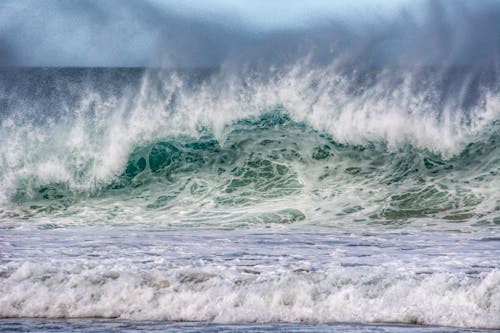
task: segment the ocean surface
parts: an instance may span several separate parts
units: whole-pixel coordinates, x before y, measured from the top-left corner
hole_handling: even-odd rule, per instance
[[[0,331],[178,331],[416,332],[500,330],[500,87],[497,72],[474,67],[431,68],[371,68],[364,71],[303,63],[262,71],[228,68],[177,70],[134,68],[12,68],[0,70]]]

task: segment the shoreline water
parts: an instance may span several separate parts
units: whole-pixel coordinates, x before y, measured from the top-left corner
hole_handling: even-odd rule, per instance
[[[358,323],[274,323],[260,324],[250,323],[230,324],[193,322],[134,321],[105,319],[88,319],[60,320],[36,319],[24,318],[26,319],[0,319],[0,332],[19,332],[24,331],[37,332],[41,331],[62,332],[70,331],[75,332],[138,332],[142,331],[157,332],[251,332],[295,332],[299,333],[320,332],[339,332],[352,333],[363,332],[389,333],[404,332],[410,333],[414,332],[431,333],[472,332],[491,332],[496,330],[439,326],[409,325],[394,323],[374,323],[370,324]]]

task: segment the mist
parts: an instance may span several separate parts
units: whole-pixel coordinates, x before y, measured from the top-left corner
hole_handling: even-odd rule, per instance
[[[227,64],[234,66],[252,65],[268,67],[298,61],[305,58],[314,63],[327,64],[334,62],[349,67],[382,66],[468,66],[498,70],[500,39],[500,1],[424,1],[416,3],[402,2],[390,5],[363,8],[347,9],[338,3],[316,2],[316,12],[307,11],[305,3],[303,18],[298,14],[286,16],[287,3],[280,3],[284,14],[265,12],[266,6],[258,7],[246,12],[244,7],[237,10],[229,3],[206,10],[209,5],[193,2],[190,7],[182,7],[171,1],[130,1],[106,0],[61,1],[52,0],[43,2],[31,1],[6,1],[0,4],[0,66],[99,67],[215,67]],[[251,18],[260,10],[268,22],[275,16],[276,24],[268,25]]]

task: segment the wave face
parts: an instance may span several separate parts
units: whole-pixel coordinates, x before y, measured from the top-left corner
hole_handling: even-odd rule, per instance
[[[500,91],[496,72],[467,68],[374,68],[361,72],[333,65],[318,67],[306,62],[265,71],[217,69],[172,71],[148,69],[13,69],[0,71],[0,318],[119,318],[123,320],[197,321],[225,323],[325,323],[338,322],[371,323],[390,322],[470,328],[500,328]]]
[[[208,225],[230,228],[255,224],[309,222],[320,224],[363,222],[397,223],[422,218],[434,218],[492,226],[499,223],[499,98],[496,75],[466,68],[452,68],[436,74],[432,68],[405,70],[374,69],[360,73],[330,66],[321,68],[301,64],[289,68],[261,73],[231,74],[223,70],[173,71],[130,69],[30,69],[4,71],[1,128],[0,199],[4,206],[3,219],[34,217],[58,218],[72,216],[89,223],[105,220],[117,221],[137,215],[169,225]],[[89,212],[88,206],[100,208]]]

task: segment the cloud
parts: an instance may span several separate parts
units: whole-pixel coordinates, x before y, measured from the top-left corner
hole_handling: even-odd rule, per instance
[[[12,64],[13,63],[13,59],[12,48],[7,42],[1,39],[0,40],[0,66],[8,66]]]
[[[73,1],[49,0],[43,2],[31,0],[17,2],[6,0],[0,7],[0,65],[41,66],[161,66],[184,67],[217,66],[223,63],[239,64],[274,64],[293,61],[308,55],[316,62],[327,63],[334,60],[346,66],[401,66],[428,65],[451,66],[456,65],[479,66],[498,66],[500,35],[500,3],[495,1],[468,2],[462,1],[429,0],[418,5],[392,6],[390,11],[375,11],[373,6],[366,9],[362,21],[356,16],[362,9],[333,14],[336,7],[325,2],[315,2],[315,13],[325,5],[325,14],[295,25],[287,18],[286,24],[269,26],[260,30],[256,23],[263,21],[252,19],[244,15],[258,15],[258,9],[254,8],[246,14],[243,7],[233,10],[212,9],[196,11],[196,2],[191,2],[191,10],[175,8],[173,2],[148,1],[90,0]],[[287,7],[283,1],[283,11]],[[268,17],[274,13],[265,13]]]

